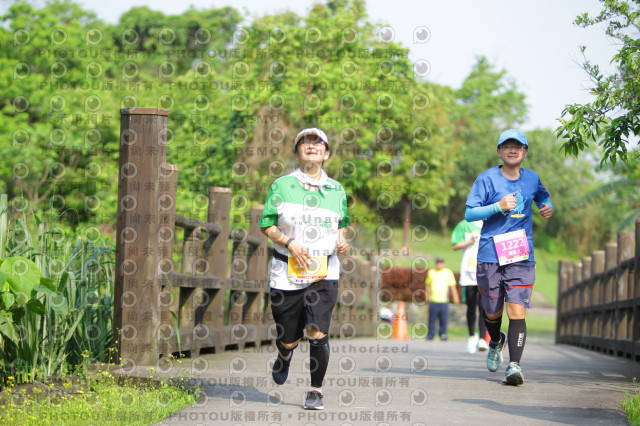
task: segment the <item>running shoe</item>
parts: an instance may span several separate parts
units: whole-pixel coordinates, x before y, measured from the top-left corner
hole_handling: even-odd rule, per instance
[[[523,384],[524,380],[524,376],[521,367],[516,362],[510,362],[508,367],[506,371],[505,377],[503,383],[514,386],[518,385]]]
[[[488,370],[492,372],[496,372],[500,367],[503,361],[503,356],[502,352],[506,343],[506,333],[502,332],[500,334],[500,342],[494,346],[493,342],[490,343],[486,361]]]
[[[292,358],[293,351],[292,351],[288,360],[284,360],[279,352],[273,365],[272,374],[273,379],[276,384],[281,385],[285,383],[288,377],[290,363]]]
[[[484,339],[479,339],[478,341],[477,348],[479,352],[487,351],[489,347],[487,341]]]
[[[311,390],[306,392],[306,400],[304,405],[304,409],[311,410],[321,410],[325,408],[322,401],[323,395],[319,392],[315,390]]]
[[[467,341],[466,350],[467,353],[475,353],[477,349],[477,346],[479,342],[478,335],[473,335],[475,336],[470,336]]]

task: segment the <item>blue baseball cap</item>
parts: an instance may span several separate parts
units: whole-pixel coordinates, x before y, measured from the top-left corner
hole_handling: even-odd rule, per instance
[[[505,142],[509,140],[514,140],[520,143],[528,148],[528,142],[526,137],[524,133],[516,129],[510,129],[501,133],[499,139],[497,146],[498,147]]]

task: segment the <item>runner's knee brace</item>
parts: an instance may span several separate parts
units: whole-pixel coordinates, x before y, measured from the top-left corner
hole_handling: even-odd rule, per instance
[[[308,339],[311,346],[314,346],[321,347],[328,343],[329,339],[329,337],[326,333],[322,338],[316,339]]]
[[[285,357],[289,355],[297,346],[297,345],[293,348],[289,349],[283,346],[281,339],[276,339],[276,346],[278,349],[281,355],[282,355]]]
[[[502,315],[494,319],[490,319],[486,314],[486,312],[485,311],[484,316],[485,323],[492,324],[501,324],[502,320]]]

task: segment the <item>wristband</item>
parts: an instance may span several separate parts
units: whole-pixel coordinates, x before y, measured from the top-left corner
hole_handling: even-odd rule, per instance
[[[496,202],[495,205],[498,210],[502,213],[504,213],[504,212],[499,206],[499,202]]]
[[[295,239],[293,238],[289,238],[284,245],[285,248],[288,249],[289,244]]]

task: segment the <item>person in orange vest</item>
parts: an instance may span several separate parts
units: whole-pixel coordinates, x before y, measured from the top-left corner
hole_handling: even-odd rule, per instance
[[[453,273],[450,269],[445,267],[445,259],[439,256],[436,260],[436,269],[429,269],[425,282],[426,291],[429,296],[429,302],[428,333],[427,340],[433,340],[436,330],[436,320],[439,320],[439,335],[441,340],[447,340],[447,328],[449,308],[449,291],[455,304],[460,303],[456,289],[456,281]]]

